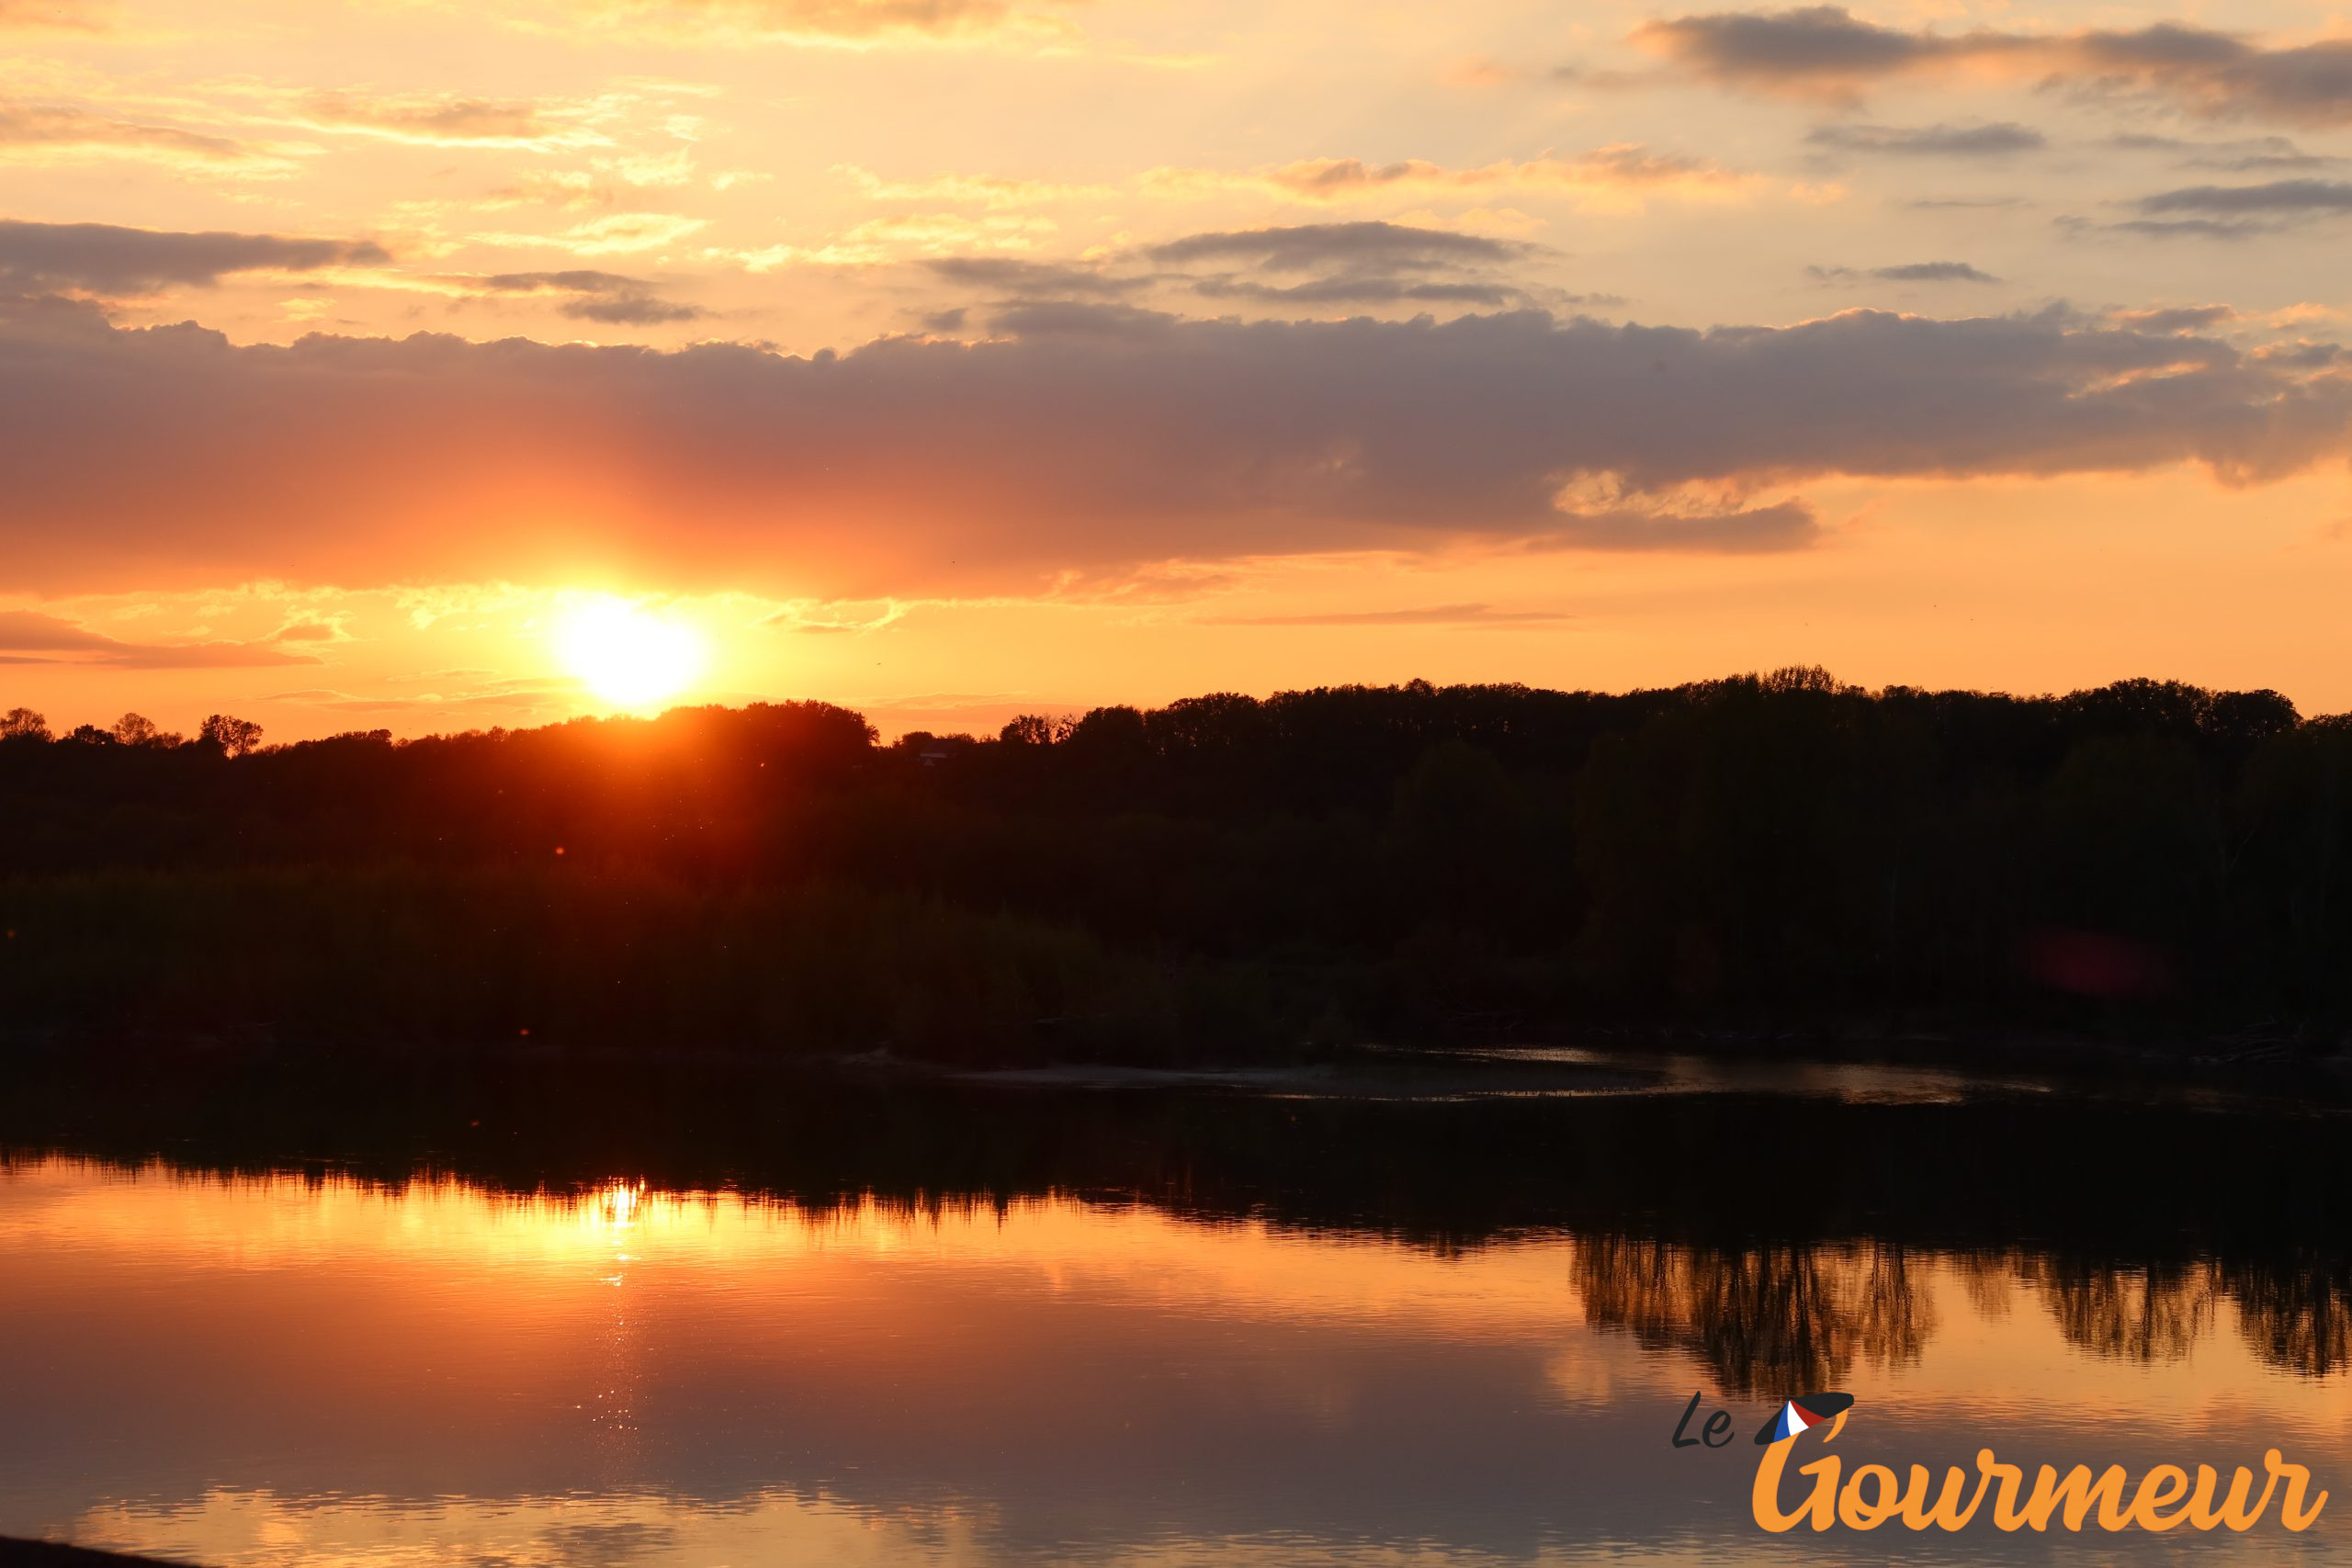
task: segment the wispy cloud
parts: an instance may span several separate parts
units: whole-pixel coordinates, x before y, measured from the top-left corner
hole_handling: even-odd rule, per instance
[[[1161,267],[1211,269],[1184,275],[1184,286],[1205,299],[1251,299],[1295,305],[1423,304],[1497,307],[1527,300],[1527,293],[1492,270],[1543,253],[1543,248],[1521,242],[1385,221],[1357,221],[1204,232],[1148,247],[1142,255]]]
[[[1026,37],[1045,43],[1068,39],[1074,30],[1068,18],[1044,7],[1017,6],[1009,0],[563,0],[555,8],[517,6],[503,14],[507,24],[552,33],[589,28],[673,42],[766,42],[869,47],[899,42],[967,43]]]
[[[2273,173],[2324,168],[2346,162],[2337,156],[2310,152],[2284,136],[2273,136],[2214,141],[2145,133],[2128,133],[2109,138],[2103,145],[2118,151],[2156,152],[2175,158],[2178,167],[2241,174]]]
[[[754,250],[711,246],[702,253],[706,260],[730,262],[756,274],[791,265],[864,267],[981,253],[1024,253],[1033,251],[1060,231],[1055,220],[1033,214],[989,212],[980,214],[936,213],[892,215],[862,221],[811,244],[783,243]]]
[[[991,209],[1007,209],[1077,201],[1103,201],[1118,196],[1117,187],[1098,184],[1067,184],[1012,176],[968,174],[944,174],[908,179],[887,179],[859,166],[843,164],[833,169],[873,200],[973,205]]]
[[[257,148],[232,139],[160,123],[125,118],[69,105],[42,104],[0,99],[0,159],[17,164],[122,158],[177,167],[250,175],[290,174],[295,162],[281,152]]]
[[[1867,278],[1883,281],[1916,283],[1951,283],[1996,284],[2002,280],[1969,263],[1955,261],[1928,261],[1859,269],[1843,265],[1812,265],[1805,270],[1818,282],[1845,285]]]
[[[2077,217],[2064,220],[2067,231],[2079,235],[2107,232],[2158,239],[2200,239],[2238,242],[2279,232],[2289,228],[2352,213],[2352,183],[2298,178],[2249,186],[2199,185],[2154,193],[2133,202],[2140,217],[2105,223]]]
[[[929,258],[922,264],[928,272],[942,282],[1003,299],[1109,299],[1130,295],[1150,285],[1149,276],[1116,276],[1096,266],[1040,261],[1019,257],[956,255]]]
[[[2207,215],[2252,216],[2330,214],[2352,211],[2352,182],[2332,182],[2305,178],[2235,186],[2207,185],[2165,191],[2139,199],[2140,210],[2155,215],[2188,213]]]
[[[450,277],[447,281],[469,292],[485,297],[555,297],[560,315],[606,324],[648,325],[682,322],[704,318],[708,312],[696,305],[663,299],[650,281],[590,268]]]
[[[555,234],[493,232],[474,236],[480,242],[520,248],[545,247],[583,256],[631,254],[663,249],[693,235],[707,226],[707,220],[672,213],[630,212],[587,220]]]
[[[1915,158],[2003,159],[2045,148],[2048,141],[2039,130],[2011,121],[1962,125],[1936,124],[1918,128],[1861,123],[1831,124],[1815,127],[1805,137],[1807,144],[1842,152]]]
[[[33,610],[0,610],[0,661],[152,670],[321,664],[319,657],[282,646],[290,639],[281,633],[255,641],[128,642],[91,630],[77,623]]]
[[[605,143],[605,138],[575,124],[566,124],[532,103],[433,95],[374,96],[339,91],[319,91],[303,96],[294,110],[298,122],[316,130],[361,134],[418,144],[542,149]]]
[[[1165,167],[1149,171],[1143,179],[1146,191],[1162,196],[1191,197],[1239,190],[1264,193],[1303,202],[1329,204],[1385,197],[1505,191],[1547,193],[1622,209],[1655,196],[1721,200],[1749,194],[1762,185],[1758,176],[1724,167],[1712,160],[1659,152],[1637,143],[1612,143],[1570,158],[1548,154],[1522,161],[1506,160],[1472,167],[1453,167],[1418,159],[1374,164],[1351,157],[1316,158],[1246,170]]]
[[[1482,603],[1354,612],[1328,612],[1249,616],[1202,616],[1201,624],[1228,626],[1342,627],[1349,626],[1462,626],[1521,627],[1564,624],[1577,618],[1564,612],[1545,610],[1505,610]]]

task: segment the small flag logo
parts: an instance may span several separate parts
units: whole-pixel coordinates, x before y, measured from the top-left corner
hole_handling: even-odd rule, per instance
[[[1789,1438],[1826,1421],[1833,1423],[1825,1441],[1835,1438],[1854,1401],[1852,1395],[1841,1393],[1808,1393],[1786,1402],[1779,1412],[1758,1432],[1755,1441],[1759,1447]]]

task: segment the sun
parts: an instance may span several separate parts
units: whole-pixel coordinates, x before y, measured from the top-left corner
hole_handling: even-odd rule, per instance
[[[702,671],[707,649],[698,630],[678,620],[654,615],[623,599],[600,597],[579,604],[565,615],[558,630],[558,646],[564,665],[599,698],[618,707],[634,709],[656,705],[685,690]]]

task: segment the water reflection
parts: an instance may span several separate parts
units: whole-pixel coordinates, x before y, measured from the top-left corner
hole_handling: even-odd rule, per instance
[[[2239,1263],[2225,1269],[2224,1280],[2238,1306],[2241,1324],[2256,1354],[2271,1364],[2310,1376],[2338,1375],[2352,1366],[2352,1260],[2339,1254],[2331,1259],[2298,1257],[2268,1264]]]
[[[1745,1437],[1771,1397],[1831,1385],[1861,1397],[1849,1459],[1963,1460],[1987,1439],[2018,1460],[2239,1462],[2283,1444],[2331,1483],[2352,1459],[2346,1252],[2324,1182],[2346,1156],[2330,1121],[2172,1122],[2160,1111],[2016,1103],[1802,1107],[1780,1100],[1411,1108],[1153,1098],[780,1099],[732,1121],[712,1096],[674,1141],[652,1091],[625,1125],[587,1106],[533,1122],[477,1103],[496,1140],[419,1147],[404,1116],[319,1162],[311,1111],[235,1100],[203,1138],[159,1160],[135,1124],[14,1137],[0,1180],[0,1343],[34,1348],[0,1364],[0,1531],[167,1551],[209,1562],[856,1562],[1749,1560]],[[1757,1182],[1748,1152],[1770,1137],[1817,1141],[1832,1115],[1849,1177]],[[1733,1404],[1744,1440],[1712,1463],[1664,1441],[1693,1388]],[[2116,1156],[2192,1131],[2214,1156],[2201,1186]],[[2050,1549],[2007,1540],[1895,1544],[1951,1561]],[[2260,1561],[2325,1548],[2320,1540],[2204,1543]],[[1830,1537],[1809,1553],[1883,1560],[1888,1541]]]
[[[2038,1289],[2067,1342],[2092,1352],[2142,1363],[2182,1359],[2211,1331],[2222,1296],[2219,1273],[2211,1264],[2202,1262],[2135,1269],[2102,1268],[2072,1259],[2021,1258],[2013,1264],[2018,1276]]]
[[[1577,1247],[1575,1276],[1588,1319],[1601,1326],[1628,1329],[1645,1348],[1682,1350],[1706,1369],[1714,1386],[1730,1394],[1768,1400],[1846,1385],[1859,1364],[1875,1372],[1917,1362],[1936,1322],[1933,1300],[1920,1289],[1916,1263],[1900,1248],[1875,1246],[1698,1249],[1606,1235],[1587,1238]]]

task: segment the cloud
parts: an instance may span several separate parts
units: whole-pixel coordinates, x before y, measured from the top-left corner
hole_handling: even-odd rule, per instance
[[[1967,263],[1951,261],[1934,261],[1883,266],[1863,270],[1839,265],[1809,265],[1806,273],[1820,282],[1833,284],[1853,283],[1866,277],[1896,282],[1962,282],[1994,284],[2002,280]]]
[[[0,333],[0,557],[25,591],[272,578],[315,582],[628,581],[857,598],[1037,581],[1136,564],[1370,548],[1794,548],[1815,531],[1792,488],[1823,476],[1949,478],[2142,472],[2194,462],[2232,484],[2264,483],[2346,456],[2352,374],[2256,358],[2215,337],[2144,331],[2063,311],[1944,320],[1859,310],[1785,327],[1661,328],[1520,312],[1402,321],[1188,321],[1124,306],[1042,301],[1008,310],[981,343],[893,336],[806,358],[718,343],[673,351],[430,336],[236,345],[195,326],[119,330],[87,312],[28,312]]]
[[[1194,279],[1190,288],[1202,298],[1215,299],[1249,299],[1301,306],[1431,304],[1500,307],[1527,299],[1522,290],[1501,283],[1415,279],[1374,273],[1346,274],[1286,285],[1254,279],[1220,276]]]
[[[1926,65],[2016,47],[2007,36],[1981,32],[1954,39],[1926,32],[1907,32],[1858,19],[1841,6],[1815,6],[1771,13],[1726,12],[1652,21],[1636,29],[1633,41],[1666,58],[1699,80],[1761,91],[1838,97],[1852,97],[1861,85]]]
[[[1815,127],[1804,138],[1809,144],[1847,152],[1917,157],[2000,158],[2045,147],[2047,138],[2033,129],[2011,121],[1963,126],[1939,124],[1923,127],[1904,127],[1872,124],[1835,124]]]
[[[1171,265],[1211,260],[1238,260],[1291,271],[1334,265],[1429,265],[1466,261],[1502,261],[1531,253],[1532,248],[1522,243],[1442,230],[1426,229],[1379,220],[1204,232],[1149,247],[1145,254],[1153,260]]]
[[[569,705],[562,700],[580,692],[580,682],[567,677],[490,681],[447,692],[408,696],[362,696],[333,688],[305,688],[264,694],[258,700],[268,703],[285,703],[331,711],[421,719],[431,715],[496,709],[532,714],[561,710]],[[489,671],[452,671],[447,673],[463,676],[481,676]]]
[[[548,147],[603,139],[550,122],[534,104],[439,96],[374,97],[348,93],[322,91],[308,95],[300,102],[301,121],[317,129],[363,133],[407,142],[500,147]]]
[[[1298,201],[1329,203],[1388,196],[1497,190],[1563,194],[1613,207],[1635,204],[1644,194],[1721,198],[1744,194],[1757,185],[1756,176],[1728,169],[1710,160],[1656,152],[1638,143],[1612,143],[1575,157],[1543,156],[1524,161],[1503,160],[1476,167],[1454,168],[1419,159],[1373,164],[1355,158],[1315,158],[1245,171],[1159,167],[1143,176],[1147,189],[1161,195],[1194,196],[1238,190],[1261,192]]]
[[[0,610],[0,661],[142,669],[223,668],[320,663],[318,657],[271,645],[287,639],[287,629],[257,642],[220,641],[144,644],[120,641],[60,617],[26,610]]]
[[[2025,205],[2023,198],[2017,197],[1967,197],[1917,198],[1904,203],[1906,208],[1916,210],[1989,210],[2017,208]]]
[[[2158,239],[2188,238],[2240,241],[2273,233],[2290,226],[2352,212],[2352,183],[2298,178],[2249,186],[2200,185],[2151,194],[2133,203],[2143,217],[2101,225],[2078,217],[2060,220],[2074,232],[2120,232]]]
[[[1794,499],[1762,506],[1682,510],[1648,504],[1566,513],[1555,528],[1532,535],[1523,542],[1531,548],[1659,553],[1761,554],[1804,548],[1815,542],[1820,530],[1811,507]]]
[[[277,173],[291,167],[286,161],[223,137],[202,134],[174,127],[124,120],[74,107],[0,100],[0,156],[13,162],[40,161],[60,154],[70,157],[117,156],[182,167]]]
[[[874,200],[978,205],[990,209],[1005,209],[1076,200],[1101,201],[1117,197],[1114,187],[1100,185],[1067,185],[1006,176],[949,174],[911,180],[888,181],[859,166],[837,165],[833,172],[849,179]]]
[[[514,207],[528,204],[542,204],[563,209],[573,210],[616,206],[622,194],[619,186],[589,171],[526,171],[509,185],[492,192],[477,205],[492,209]]]
[[[1006,299],[1106,299],[1126,295],[1147,285],[1148,279],[1114,276],[1091,267],[1004,256],[946,256],[931,258],[922,263],[925,269],[943,282]]]
[[[1449,231],[1385,222],[1356,222],[1216,231],[1191,235],[1083,265],[1001,256],[942,256],[922,263],[939,281],[986,294],[1020,311],[1020,323],[1031,331],[1045,329],[1063,305],[1122,301],[1159,284],[1182,288],[1202,298],[1309,309],[1339,305],[1504,306],[1526,300],[1523,289],[1483,274],[1487,265],[1542,254],[1541,247]],[[957,331],[962,318],[925,317],[936,330]],[[1081,318],[1091,330],[1101,331],[1107,318],[1091,312]],[[1114,270],[1139,263],[1151,271]],[[999,312],[1000,325],[1014,321],[1012,314]]]
[[[2229,220],[2208,219],[2165,220],[2140,219],[2102,225],[2088,224],[2078,220],[2061,220],[2071,231],[2078,232],[2098,230],[2159,239],[2191,238],[2238,241],[2271,231],[2272,225],[2242,220]]]
[[[2147,151],[2179,155],[2178,166],[2243,174],[2278,172],[2325,167],[2344,163],[2340,157],[2308,152],[2285,137],[2271,136],[2215,142],[2134,132],[2109,138],[2105,145],[2121,151]]]
[[[2335,344],[2307,341],[2268,345],[2255,351],[2255,357],[2262,362],[2290,366],[2301,369],[2312,370],[2341,365],[2352,359],[2352,353]]]
[[[19,289],[78,289],[102,295],[143,295],[172,286],[212,287],[228,275],[257,271],[309,272],[337,265],[369,265],[389,263],[390,255],[374,242],[309,239],[220,231],[190,232],[143,230],[96,223],[54,224],[0,220],[0,286]]]
[[[896,214],[863,221],[813,247],[779,244],[755,251],[707,248],[702,254],[708,260],[733,262],[757,274],[789,264],[831,266],[873,266],[906,260],[953,256],[976,251],[1024,252],[1057,232],[1058,227],[1051,219],[991,211],[976,217],[958,213]]]
[[[1987,73],[2064,85],[2092,94],[2142,94],[2206,118],[2256,118],[2321,126],[2352,122],[2352,38],[2268,49],[2237,34],[2165,21],[2133,29],[2029,33],[1984,28],[1951,34],[1891,28],[1857,17],[1842,6],[1815,6],[1775,12],[1724,12],[1654,21],[1635,30],[1632,41],[1662,56],[1690,79],[1754,92],[1853,104],[1878,82],[1906,75]]]
[[[2228,305],[2212,304],[2209,305],[2109,312],[2109,320],[2140,331],[2154,333],[2195,333],[2227,324],[2238,319],[2238,312]]]
[[[2200,186],[2157,193],[2138,200],[2139,209],[2154,216],[2183,213],[2231,217],[2261,216],[2302,216],[2352,211],[2352,183],[2302,178],[2244,186]]]
[[[1894,282],[1962,282],[1994,284],[2002,280],[1967,263],[1951,261],[1931,261],[1882,266],[1864,270],[1840,265],[1815,265],[1806,268],[1808,275],[1824,283],[1851,283],[1865,277]]]
[[[560,306],[560,313],[568,317],[606,324],[642,325],[674,323],[702,319],[707,313],[699,306],[657,299],[648,295],[577,299]]]
[[[827,604],[797,599],[760,618],[755,624],[762,626],[774,626],[802,634],[831,635],[865,633],[885,629],[905,618],[908,606],[893,601],[876,601],[865,606],[873,613],[861,615],[855,612],[857,606],[838,603]]]
[[[680,322],[705,318],[709,312],[696,305],[663,300],[646,280],[594,269],[571,269],[556,271],[526,272],[457,278],[449,280],[483,296],[562,296],[557,310],[565,317],[608,324],[648,325]]]
[[[634,253],[662,248],[687,238],[707,226],[708,220],[674,214],[634,212],[614,214],[582,222],[559,234],[484,233],[473,237],[481,243],[506,246],[552,248],[584,256]]]
[[[1200,624],[1227,626],[1517,626],[1563,624],[1577,618],[1560,611],[1502,611],[1483,603],[1360,612],[1320,613],[1252,616],[1202,616]]]
[[[1932,261],[1877,267],[1871,274],[1877,278],[1894,281],[1998,283],[2000,279],[1967,263],[1950,261]]]
[[[900,38],[944,40],[980,38],[1012,28],[1056,35],[1068,31],[1067,24],[1050,17],[1022,12],[1005,0],[572,0],[562,8],[562,22],[571,26],[585,21],[655,37],[726,38],[788,41],[868,43]]]
[[[339,621],[298,616],[286,622],[259,641],[266,643],[334,642],[352,640]]]
[[[1142,254],[1152,262],[1177,268],[1221,262],[1240,264],[1250,274],[1229,271],[1186,276],[1187,287],[1203,298],[1251,299],[1296,306],[1409,304],[1503,306],[1526,300],[1523,290],[1486,274],[1487,267],[1542,254],[1542,248],[1522,243],[1379,220],[1204,232],[1148,247]]]

